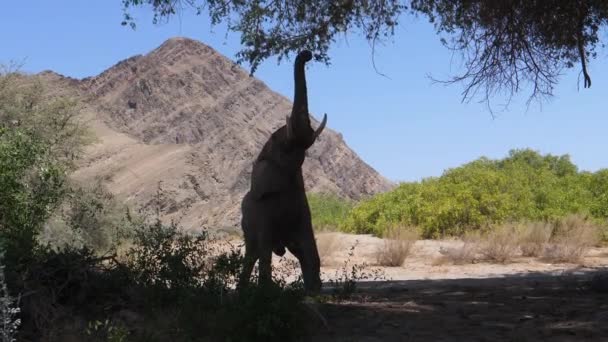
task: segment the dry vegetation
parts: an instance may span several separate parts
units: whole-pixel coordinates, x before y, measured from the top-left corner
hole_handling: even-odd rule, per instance
[[[333,260],[332,257],[334,252],[339,246],[338,234],[331,232],[325,232],[323,233],[316,233],[316,239],[317,247],[322,266],[327,266],[331,265]]]
[[[519,226],[519,245],[523,256],[528,257],[538,257],[542,255],[551,237],[553,229],[552,224],[545,222],[530,222]]]
[[[479,249],[480,254],[487,260],[500,263],[505,263],[510,261],[514,258],[518,251],[518,233],[517,226],[513,224],[503,224],[505,225],[496,226],[483,236]]]
[[[419,233],[416,228],[408,227],[393,226],[385,231],[383,243],[378,248],[376,252],[376,260],[378,265],[394,267],[401,266],[405,260],[412,251],[415,243],[420,237]]]
[[[568,262],[575,263],[580,261],[589,248],[599,243],[599,234],[600,230],[598,226],[589,220],[577,215],[573,215],[567,217],[556,224],[553,231],[553,235],[548,246],[545,248],[543,256],[546,259],[555,262]]]
[[[482,260],[490,262],[505,263],[512,261],[516,256],[531,257],[539,257],[547,261],[558,263],[579,263],[589,249],[599,243],[601,227],[586,218],[579,215],[571,215],[554,222],[543,222],[509,223],[492,227],[484,234],[468,233],[462,238],[463,242],[459,247],[442,248],[440,251],[442,255],[434,264],[452,263],[457,264],[464,264]]]
[[[462,244],[457,247],[444,247],[440,248],[441,257],[435,260],[434,264],[438,265],[446,263],[451,263],[456,265],[460,265],[474,262],[477,253],[480,236],[477,232],[466,232],[462,238]]]

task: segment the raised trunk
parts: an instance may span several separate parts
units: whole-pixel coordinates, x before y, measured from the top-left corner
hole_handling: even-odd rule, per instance
[[[307,93],[305,73],[305,63],[313,58],[310,51],[305,50],[305,51],[300,52],[296,58],[294,68],[294,75],[295,87],[294,99],[291,117],[291,127],[296,130],[305,129],[310,127],[310,118],[309,120]]]

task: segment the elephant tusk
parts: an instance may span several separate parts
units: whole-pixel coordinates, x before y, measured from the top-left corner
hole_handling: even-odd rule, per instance
[[[327,121],[327,115],[325,112],[323,119],[321,123],[315,132],[314,131],[313,141],[315,141],[324,129]]]

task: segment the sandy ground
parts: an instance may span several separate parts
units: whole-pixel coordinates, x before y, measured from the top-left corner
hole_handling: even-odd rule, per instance
[[[330,280],[341,274],[347,260],[346,269],[350,270],[352,265],[365,263],[370,264],[363,272],[382,274],[378,281],[359,281],[355,295],[347,301],[320,304],[319,310],[327,320],[328,328],[320,327],[314,331],[312,341],[608,341],[608,293],[595,292],[588,286],[592,275],[608,271],[608,248],[593,248],[578,264],[554,264],[534,258],[519,257],[506,264],[483,262],[460,265],[438,262],[441,249],[460,245],[460,241],[417,241],[413,253],[401,267],[374,267],[376,251],[382,244],[382,240],[366,235],[351,235],[336,233],[317,234],[317,239],[330,239],[329,247],[322,251],[324,292],[332,293]],[[289,253],[283,258],[274,257],[274,265],[280,267],[293,258]]]
[[[420,240],[415,243],[413,252],[405,261],[401,267],[375,267],[377,250],[383,246],[382,240],[368,235],[356,235],[337,233],[323,233],[317,235],[317,240],[330,240],[330,253],[322,254],[323,265],[322,272],[327,280],[331,279],[336,270],[340,270],[343,266],[345,261],[349,261],[348,265],[366,263],[370,265],[369,269],[381,269],[388,280],[456,279],[501,277],[511,275],[533,274],[539,272],[557,275],[588,270],[608,265],[608,248],[594,248],[588,251],[587,256],[578,264],[551,263],[537,258],[517,257],[510,262],[503,264],[479,261],[474,263],[455,265],[440,261],[442,255],[440,250],[459,247],[463,242],[456,240]],[[353,255],[349,258],[349,251],[354,246]]]

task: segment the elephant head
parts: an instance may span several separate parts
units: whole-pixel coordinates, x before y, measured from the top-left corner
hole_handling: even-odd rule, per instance
[[[253,165],[251,176],[251,188],[242,200],[242,227],[245,239],[246,259],[239,284],[247,283],[256,260],[260,259],[259,282],[271,282],[271,258],[273,250],[276,255],[283,255],[286,247],[299,260],[302,270],[305,289],[312,293],[318,292],[321,286],[320,273],[320,262],[311,222],[310,210],[306,197],[302,169],[306,150],[312,145],[322,132],[327,122],[326,114],[316,130],[312,129],[309,114],[304,64],[312,59],[311,51],[302,51],[296,58],[294,68],[295,92],[292,112],[286,118],[285,124],[274,132],[265,144]]]
[[[305,63],[311,60],[312,56],[310,51],[305,50],[299,53],[295,61],[294,68],[295,94],[291,114],[286,116],[285,124],[274,132],[264,146],[257,159],[252,172],[251,185],[252,196],[257,199],[272,193],[279,193],[289,188],[300,187],[303,193],[303,185],[295,184],[297,172],[301,172],[301,167],[304,161],[306,150],[312,146],[324,129],[327,122],[327,117],[325,113],[322,121],[316,130],[312,129],[308,108],[307,88],[305,74]]]

